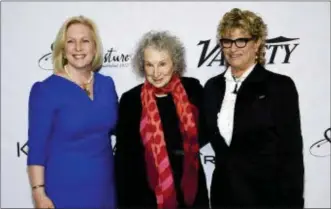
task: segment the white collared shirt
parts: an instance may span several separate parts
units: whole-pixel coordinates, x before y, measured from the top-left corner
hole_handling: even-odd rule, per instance
[[[235,104],[237,96],[237,94],[233,93],[236,85],[237,83],[237,92],[241,86],[242,82],[244,81],[254,68],[256,64],[254,64],[247,70],[242,74],[240,78],[233,79],[231,71],[231,67],[229,67],[226,71],[224,75],[226,84],[226,87],[223,100],[220,111],[218,114],[218,118],[217,120],[218,126],[220,133],[223,137],[228,146],[230,145],[232,137],[233,129],[234,114]]]

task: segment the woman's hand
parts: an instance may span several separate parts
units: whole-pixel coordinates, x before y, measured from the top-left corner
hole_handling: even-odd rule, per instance
[[[33,198],[35,203],[35,207],[38,208],[55,208],[53,203],[49,197],[45,194],[44,190],[35,189],[37,190],[33,191]]]

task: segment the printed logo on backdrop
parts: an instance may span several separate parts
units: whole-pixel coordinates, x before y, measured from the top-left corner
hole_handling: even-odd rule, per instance
[[[315,156],[316,157],[326,157],[331,155],[330,148],[331,150],[331,145],[330,147],[331,141],[331,128],[329,128],[325,130],[323,136],[324,138],[318,140],[311,145],[309,150],[311,155]]]
[[[17,157],[26,156],[27,156],[28,150],[27,142],[23,143],[17,142],[17,146],[16,144],[17,150],[16,149],[17,155]]]
[[[289,38],[282,36],[277,37],[266,40],[266,64],[276,64],[280,63],[285,64],[289,64],[291,61],[291,57],[293,53],[299,44],[299,38]],[[220,47],[218,44],[214,44],[215,42],[210,39],[205,40],[200,40],[197,45],[202,47],[200,55],[198,62],[198,68],[203,66],[210,67],[214,65],[221,66],[225,66],[225,59]]]
[[[103,67],[116,68],[125,68],[130,66],[131,59],[132,55],[130,54],[124,53],[115,48],[111,47],[106,50],[103,55]],[[51,70],[53,69],[52,62],[52,52],[50,52],[41,56],[38,61],[38,66],[42,69],[47,70]],[[51,46],[51,51],[53,50],[53,43]]]

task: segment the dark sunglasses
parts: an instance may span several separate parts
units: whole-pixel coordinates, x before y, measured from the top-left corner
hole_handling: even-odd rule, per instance
[[[249,41],[254,40],[256,39],[252,37],[250,38],[239,38],[234,40],[230,39],[228,39],[224,38],[220,39],[220,43],[223,48],[231,48],[233,43],[235,43],[235,45],[239,48],[244,48],[247,44]]]

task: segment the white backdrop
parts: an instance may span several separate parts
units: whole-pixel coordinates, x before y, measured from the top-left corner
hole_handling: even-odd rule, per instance
[[[304,141],[305,173],[305,188],[306,208],[330,208],[330,16],[330,2],[267,2],[240,2],[183,2],[179,3],[171,2],[107,2],[86,3],[80,2],[67,2],[32,3],[6,2],[1,5],[1,169],[1,208],[23,208],[32,207],[30,188],[26,171],[27,107],[29,92],[33,83],[51,75],[50,47],[60,26],[68,17],[81,14],[92,18],[98,25],[104,46],[105,64],[100,73],[113,76],[119,96],[142,81],[133,74],[129,60],[116,61],[117,56],[131,55],[136,43],[142,34],[150,30],[168,30],[181,38],[187,50],[187,61],[188,67],[186,75],[198,78],[203,85],[209,78],[222,72],[225,68],[220,61],[219,49],[212,51],[216,46],[216,29],[218,22],[224,13],[235,7],[252,10],[260,14],[269,26],[269,39],[275,40],[267,45],[267,68],[273,71],[291,76],[296,83],[300,97],[300,104],[302,120],[302,130]],[[202,150],[205,171],[209,187],[214,166],[212,162],[213,150],[208,146]],[[315,145],[319,140],[323,140]]]

